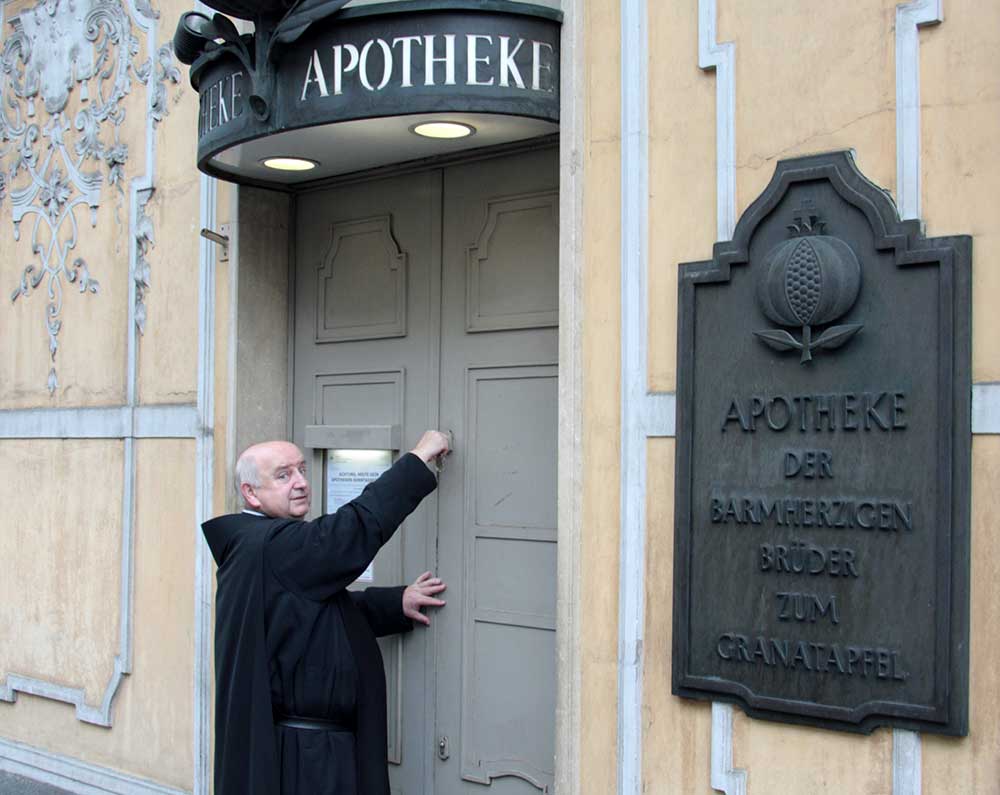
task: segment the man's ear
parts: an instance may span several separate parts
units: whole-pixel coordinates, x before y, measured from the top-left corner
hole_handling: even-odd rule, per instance
[[[258,510],[263,506],[255,494],[254,487],[248,483],[241,483],[240,490],[245,504],[250,508],[254,510]]]

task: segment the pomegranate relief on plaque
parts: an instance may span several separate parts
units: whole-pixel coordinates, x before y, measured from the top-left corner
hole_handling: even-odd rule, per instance
[[[758,284],[758,300],[764,315],[779,325],[801,329],[801,340],[785,329],[773,329],[752,332],[765,344],[778,351],[796,350],[801,352],[800,363],[804,364],[812,360],[814,351],[836,349],[847,343],[864,325],[859,323],[829,326],[814,340],[811,327],[827,324],[842,316],[854,305],[860,291],[861,271],[857,257],[847,243],[839,238],[822,234],[825,224],[813,213],[803,210],[788,227],[794,236],[772,248],[765,256],[762,278]]]

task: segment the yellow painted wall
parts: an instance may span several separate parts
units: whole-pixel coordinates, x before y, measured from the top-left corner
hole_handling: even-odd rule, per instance
[[[1000,81],[997,64],[1000,4],[960,0],[947,0],[944,23],[921,33],[921,74],[923,189],[923,213],[929,235],[974,234],[973,309],[973,377],[975,381],[1000,381],[1000,348],[994,306],[1000,291],[1000,271],[995,264],[1000,253],[1000,222],[993,208],[1000,185]]]
[[[995,662],[998,645],[996,628],[1000,619],[1000,588],[997,576],[1000,547],[995,518],[1000,507],[997,485],[1000,480],[1000,435],[973,438],[972,547],[970,646],[970,694],[969,737],[960,739],[925,736],[922,753],[924,792],[993,793],[1000,789],[1000,723],[997,719],[997,706],[1000,701],[1000,671]]]
[[[135,531],[134,672],[123,681],[114,706],[114,727],[109,729],[78,721],[72,706],[19,693],[15,705],[0,704],[0,737],[189,790],[193,772],[193,629],[194,513],[193,440],[144,440],[137,443],[137,493]],[[4,638],[21,638],[25,644],[3,644],[3,669],[72,686],[87,685],[87,703],[100,703],[118,652],[121,442],[87,441],[4,442],[3,461],[36,461],[58,484],[76,483],[57,499],[24,505],[18,548],[27,560],[15,569],[16,577],[3,583],[16,593],[4,595],[3,620],[17,622],[2,628]],[[30,535],[41,545],[29,547]]]
[[[649,7],[650,89],[649,124],[649,386],[655,391],[672,392],[676,387],[676,336],[678,263],[708,258],[716,235],[715,122],[715,76],[698,68],[698,22],[695,3],[681,13],[676,5],[652,2]],[[645,632],[643,682],[643,784],[645,792],[709,793],[711,710],[709,704],[678,699],[670,694],[672,629],[674,440],[652,439],[647,447],[647,520]]]
[[[675,698],[670,694],[671,666],[673,591],[672,587],[673,553],[672,534],[658,532],[648,545],[646,563],[647,578],[645,640],[643,739],[643,786],[645,792],[710,793],[710,755],[711,707],[705,703]],[[650,528],[673,528],[674,446],[672,439],[650,439],[647,450],[648,478],[647,520]]]
[[[197,104],[182,67],[182,85],[173,91],[174,98],[186,98],[183,102],[171,102],[171,113],[160,127],[157,138],[160,155],[158,159],[157,189],[147,209],[156,233],[155,246],[148,256],[153,263],[152,287],[147,295],[147,327],[140,347],[138,392],[142,403],[192,403],[197,399],[198,308],[199,294],[198,271],[200,236],[199,212],[200,188],[199,174],[193,167],[195,160],[194,147],[181,144],[193,141],[197,122]],[[228,213],[220,212],[220,223],[228,221]]]
[[[736,217],[767,185],[779,158],[846,147],[855,150],[859,168],[877,184],[896,190],[895,0],[849,0],[833,4],[719,0],[718,42],[735,42]],[[994,198],[1000,185],[1000,85],[994,60],[1000,48],[1000,6],[964,0],[945,0],[945,23],[921,30],[923,211],[929,235],[974,234],[974,381],[1000,381],[1000,328],[992,306],[1000,295],[1000,271],[993,267],[1000,229]],[[650,293],[649,379],[652,390],[673,391],[676,383],[676,263],[710,258],[716,236],[715,73],[698,69],[697,2],[681,4],[649,3],[650,87]],[[649,441],[646,617],[643,728],[644,791],[650,793],[709,793],[710,707],[670,695],[673,540],[673,443],[659,439]],[[923,790],[930,793],[992,793],[1000,791],[1000,743],[995,710],[1000,682],[994,662],[1000,552],[995,542],[996,484],[1000,468],[1000,443],[995,435],[974,438],[971,709],[969,738],[953,739],[923,735]],[[892,793],[892,734],[884,729],[866,737],[752,720],[736,710],[733,735],[734,766],[747,770],[749,794],[848,793]],[[617,396],[609,385],[589,384],[590,412],[585,412],[586,461],[604,457],[602,444],[616,434]],[[588,482],[586,523],[599,522],[610,530],[618,497],[618,468]],[[608,601],[617,596],[617,531],[613,537],[586,543],[607,551],[607,562],[585,571],[585,582],[603,572]],[[607,302],[619,300],[610,273],[588,280],[588,294]],[[608,335],[608,348],[618,350],[616,330],[593,326],[587,317],[588,334]],[[589,231],[591,251],[599,251],[604,232]],[[608,752],[597,744],[584,744],[583,758]],[[588,186],[604,177],[588,172]],[[584,678],[594,662],[584,657]]]
[[[580,560],[582,583],[601,583],[595,587],[581,587],[581,690],[579,698],[581,735],[580,792],[604,795],[616,789],[617,597],[619,498],[618,486],[619,416],[618,400],[620,379],[619,356],[620,303],[619,296],[620,218],[619,189],[620,183],[619,62],[616,32],[620,29],[617,3],[598,2],[584,6],[587,106],[585,112],[586,140],[584,152],[585,185],[583,198],[584,260],[580,265],[586,285],[583,306],[582,358],[583,362],[583,511]]]
[[[6,566],[0,589],[0,680],[10,672],[85,691],[87,705],[100,705],[120,648],[124,443],[123,439],[0,440],[0,471],[12,495],[0,530]],[[196,521],[196,444],[194,438],[136,440],[135,467],[132,673],[123,679],[113,705],[111,729],[79,721],[71,704],[19,693],[14,704],[0,702],[0,738],[190,792],[194,781],[195,551],[199,539]],[[53,364],[46,327],[47,281],[0,311],[0,410],[122,406],[126,402],[131,200],[128,181],[146,171],[146,89],[134,74],[118,142],[129,147],[121,187],[104,182],[95,226],[86,207],[75,208],[79,239],[69,258],[83,257],[100,285],[96,294],[82,294],[62,276],[59,347]],[[137,397],[140,404],[194,404],[197,398],[198,324],[199,175],[194,166],[197,98],[187,83],[187,67],[180,67],[179,82],[165,81],[167,114],[156,130],[155,190],[145,210],[153,230],[145,332],[138,340]],[[227,392],[228,265],[217,267],[217,427],[217,486],[224,482]],[[9,176],[0,208],[0,283],[11,294],[27,264],[39,262],[31,250],[31,218],[22,221],[20,242],[12,236]],[[171,40],[178,15],[191,4],[173,0],[159,4],[157,48]],[[132,24],[139,49],[134,60],[136,67],[149,56],[144,31]],[[70,124],[83,103],[75,83],[67,112]],[[229,220],[229,192],[220,190],[219,223]],[[50,396],[46,378],[54,363],[59,384]],[[43,126],[50,117],[37,99],[35,120]],[[5,20],[21,9],[36,3],[6,5]],[[88,162],[87,169],[107,172],[104,163]],[[112,141],[108,121],[101,132],[106,145]],[[12,161],[10,152],[1,156],[6,170]],[[66,132],[72,154],[75,130]]]
[[[794,6],[775,0],[748,3],[720,0],[718,30],[719,40],[735,43],[737,214],[741,214],[770,181],[777,159],[837,149],[855,149],[858,166],[872,182],[888,188],[895,188],[895,121],[894,0],[851,0]]]
[[[58,440],[0,441],[0,476],[6,484],[17,484],[16,498],[8,502],[4,512],[4,558],[9,576],[0,577],[0,636],[10,640],[0,646],[0,669],[86,689],[88,703],[99,703],[111,674],[118,645],[122,446],[121,440],[62,441]]]

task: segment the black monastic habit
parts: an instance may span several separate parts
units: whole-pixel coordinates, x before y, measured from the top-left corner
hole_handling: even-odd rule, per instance
[[[359,576],[405,518],[436,485],[435,477],[418,457],[407,453],[357,498],[334,513],[311,521],[268,518],[247,513],[222,516],[204,523],[203,532],[218,566],[215,652],[216,674],[215,795],[389,795],[386,763],[386,699],[383,662],[375,637],[410,629],[401,607],[403,588],[370,588],[363,592],[345,590]],[[288,715],[333,721],[354,731],[319,731],[276,726],[276,720]]]

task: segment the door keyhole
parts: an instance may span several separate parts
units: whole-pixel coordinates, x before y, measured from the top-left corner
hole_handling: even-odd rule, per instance
[[[443,761],[448,759],[450,755],[449,753],[448,740],[447,736],[441,736],[437,745],[437,756]]]

